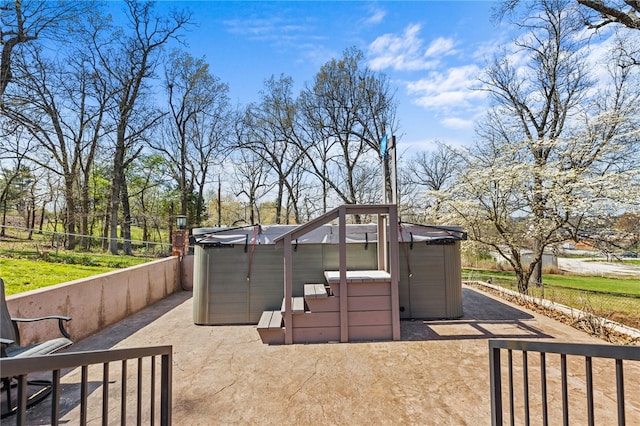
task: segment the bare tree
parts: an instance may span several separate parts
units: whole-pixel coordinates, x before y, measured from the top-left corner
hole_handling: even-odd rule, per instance
[[[364,56],[358,49],[346,49],[342,58],[338,60],[334,59],[323,65],[315,77],[312,85],[305,88],[300,96],[300,106],[303,119],[303,128],[307,129],[306,142],[302,149],[308,159],[314,173],[329,187],[333,190],[343,203],[351,204],[364,202],[364,199],[373,199],[368,190],[376,190],[370,186],[366,192],[361,185],[383,180],[374,176],[382,176],[371,164],[381,163],[380,142],[384,134],[391,136],[395,127],[395,102],[384,75],[372,72],[364,63]]]
[[[293,221],[298,224],[300,220],[298,202],[294,188],[297,184],[296,180],[292,179],[296,167],[302,160],[297,128],[297,107],[292,92],[293,79],[282,75],[277,79],[273,76],[265,82],[265,87],[261,94],[261,99],[259,103],[250,105],[246,110],[244,126],[245,133],[239,143],[240,149],[247,149],[259,156],[271,167],[277,179],[275,190],[276,194],[275,206],[276,210],[276,223],[290,223],[291,218],[287,215],[283,215],[283,210],[285,191],[289,196],[293,210]]]
[[[619,44],[616,49],[624,53],[625,61],[632,65],[640,65],[639,33],[633,34],[634,30],[640,30],[640,3],[635,0],[576,0],[581,7],[573,7],[572,3],[568,2],[565,7],[587,28],[597,31],[606,26],[615,26],[616,36]],[[528,11],[536,7],[539,1],[503,0],[494,8],[494,17],[498,20],[502,20],[507,14],[515,18],[520,10]],[[526,5],[521,8],[522,3]]]
[[[104,105],[96,94],[93,82],[95,77],[94,69],[86,63],[79,51],[70,50],[67,56],[54,60],[43,57],[41,49],[34,45],[21,50],[21,55],[14,59],[14,72],[20,76],[7,92],[11,97],[11,102],[6,102],[4,111],[7,117],[24,128],[37,144],[39,149],[30,154],[30,160],[41,167],[60,175],[64,179],[65,211],[65,226],[68,234],[67,245],[72,249],[76,245],[77,210],[81,165],[88,171],[91,167],[102,129],[101,118],[104,113]]]
[[[439,220],[441,199],[437,196],[439,192],[447,189],[454,179],[455,173],[456,154],[453,149],[439,141],[435,141],[436,147],[435,151],[421,151],[415,154],[406,164],[401,173],[402,187],[410,192],[411,206],[409,210],[421,221],[429,221],[436,224]],[[421,212],[416,212],[416,206]]]
[[[640,30],[640,3],[636,0],[576,0],[582,5],[595,12],[597,16],[587,15],[584,20],[590,28],[599,28],[606,25],[614,23],[620,24],[632,29]]]
[[[165,70],[165,87],[167,91],[169,103],[169,114],[167,119],[162,144],[150,143],[152,147],[165,155],[174,178],[177,183],[181,204],[181,214],[185,215],[192,209],[191,223],[200,223],[204,207],[204,191],[209,170],[215,160],[222,157],[222,152],[230,134],[232,116],[229,103],[228,86],[210,73],[208,64],[202,59],[197,59],[185,52],[174,50],[169,56],[169,60]]]
[[[235,178],[233,184],[233,191],[236,197],[243,195],[248,199],[246,206],[249,208],[249,216],[246,215],[246,208],[244,217],[236,219],[251,224],[256,224],[261,222],[261,217],[259,206],[262,199],[272,190],[277,183],[269,180],[269,174],[271,168],[263,157],[248,149],[241,149],[237,154],[238,156],[234,162]]]
[[[311,208],[316,203],[305,202],[305,210],[308,212],[318,212],[324,214],[329,210],[330,183],[331,179],[330,170],[332,164],[338,155],[335,148],[338,139],[332,137],[326,130],[320,127],[315,127],[309,124],[314,122],[318,123],[322,121],[319,109],[313,106],[313,97],[310,92],[303,92],[299,99],[299,103],[301,110],[302,120],[301,131],[304,136],[301,139],[303,144],[302,149],[306,158],[311,163],[307,166],[312,170],[320,186],[321,209]]]
[[[35,143],[31,137],[24,135],[25,129],[6,117],[3,117],[0,121],[1,128],[0,137],[0,208],[2,211],[2,227],[0,230],[0,236],[4,236],[10,202],[13,198],[14,182],[20,178],[28,164],[28,160],[34,148]]]
[[[74,23],[82,17],[87,16],[95,6],[88,2],[65,1],[13,0],[0,0],[0,44],[2,48],[0,59],[0,108],[3,104],[6,88],[13,78],[12,69],[12,59],[16,48],[23,44],[27,44],[38,40],[45,39],[57,41],[65,38],[74,28]]]
[[[125,5],[129,24],[128,33],[119,29],[105,39],[100,27],[94,29],[93,48],[100,60],[100,64],[108,78],[110,87],[113,92],[116,106],[113,116],[116,129],[114,137],[113,174],[108,222],[110,242],[109,248],[112,254],[118,254],[118,215],[126,185],[126,168],[141,152],[145,133],[158,124],[164,114],[145,101],[149,93],[149,81],[153,78],[162,47],[171,40],[177,38],[181,30],[189,23],[190,15],[181,11],[172,11],[168,17],[156,15],[153,9],[153,3],[128,0]],[[122,235],[125,241],[124,252],[131,254],[130,237],[130,215],[125,201],[123,208]]]
[[[593,29],[598,29],[610,24],[619,24],[630,29],[640,29],[640,3],[635,0],[576,0],[583,7],[579,12],[583,24]],[[502,0],[494,9],[494,18],[500,20],[509,14],[514,14],[523,3],[525,4],[522,9],[528,11],[536,8],[539,1],[535,0],[526,1],[520,0]]]

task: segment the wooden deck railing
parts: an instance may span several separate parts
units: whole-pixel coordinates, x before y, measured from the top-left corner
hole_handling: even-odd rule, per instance
[[[544,425],[560,423],[560,414],[550,422],[550,414],[549,400],[559,403],[563,425],[570,425],[570,409],[586,408],[586,424],[595,425],[595,395],[615,395],[615,405],[617,409],[617,424],[626,425],[625,404],[626,399],[623,361],[640,361],[640,347],[612,345],[545,342],[512,340],[489,340],[492,425],[503,425],[504,408],[503,397],[507,396],[510,424],[515,423],[529,425],[533,402],[540,408],[540,422]],[[594,359],[613,360],[615,364],[610,366],[611,375],[606,378],[606,362],[599,363],[598,391],[594,393]],[[506,369],[508,390],[503,391],[501,353],[504,349],[507,353]],[[560,392],[554,387],[554,398],[548,397],[551,392],[549,383],[551,375],[555,383],[560,375]],[[637,387],[640,371],[640,365],[636,364],[633,377],[627,382]],[[611,424],[614,410],[605,409],[606,418],[598,423]],[[551,360],[548,354],[558,354],[559,367],[550,367]],[[522,380],[522,394],[516,391],[515,380]],[[637,388],[629,392],[636,400],[634,410],[638,410],[637,397]],[[514,362],[513,351],[522,353],[522,360]],[[568,373],[568,356],[572,357],[573,365],[572,374]],[[584,359],[584,370],[574,363],[580,359]],[[529,359],[529,353],[539,353],[539,359]],[[535,370],[539,370],[539,379],[528,374]],[[535,390],[534,381],[539,383],[539,396]],[[611,392],[608,386],[612,387],[615,380],[615,393]],[[524,412],[516,414],[516,405]],[[584,414],[573,411],[573,415],[579,414],[584,418]],[[571,403],[568,395],[571,387]],[[599,399],[598,404],[602,405],[603,401]]]
[[[52,376],[51,391],[51,408],[49,424],[58,425],[60,420],[60,399],[63,394],[61,384],[61,371],[80,368],[80,394],[78,423],[82,425],[87,424],[89,414],[94,421],[97,412],[101,412],[102,425],[110,424],[109,413],[110,385],[116,381],[109,374],[111,362],[120,368],[120,424],[156,424],[171,425],[172,391],[172,346],[150,347],[96,351],[76,352],[34,357],[4,358],[0,361],[2,379],[11,378],[17,382],[17,409],[13,416],[17,425],[27,425],[26,407],[27,403],[27,376],[34,373],[51,372]],[[101,383],[101,407],[96,408],[88,402],[90,393],[89,384]],[[127,408],[133,405],[127,403],[129,382],[134,382],[131,389],[135,388],[135,416],[128,417]],[[89,383],[89,367],[102,364],[102,377]],[[129,375],[127,365],[130,360],[137,360],[137,373]],[[159,357],[159,378],[156,366]],[[160,407],[156,402],[159,394]],[[10,421],[11,416],[3,421]]]

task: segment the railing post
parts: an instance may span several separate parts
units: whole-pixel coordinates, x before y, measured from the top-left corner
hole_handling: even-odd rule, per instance
[[[623,363],[622,359],[616,359],[616,383],[617,397],[618,419],[618,425],[626,425],[625,411],[624,390],[624,384]]]
[[[16,414],[16,422],[18,426],[26,425],[27,390],[27,375],[21,375],[17,378],[18,384],[18,391],[17,398],[18,410]]]
[[[502,425],[503,421],[502,412],[502,399],[501,376],[500,353],[500,347],[494,347],[493,343],[490,339],[489,344],[490,374],[491,409],[492,425],[495,426]]]
[[[170,426],[172,417],[172,353],[165,354],[161,356],[161,426]]]

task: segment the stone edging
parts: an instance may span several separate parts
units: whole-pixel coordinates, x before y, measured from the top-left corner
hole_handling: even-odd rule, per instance
[[[463,281],[463,284],[471,283],[486,287],[511,296],[520,298],[524,300],[541,306],[545,308],[558,311],[574,318],[576,317],[592,315],[581,310],[573,308],[545,299],[530,296],[492,284],[482,281]],[[604,326],[616,332],[627,335],[634,339],[640,339],[640,330],[601,317],[597,317],[602,320]]]

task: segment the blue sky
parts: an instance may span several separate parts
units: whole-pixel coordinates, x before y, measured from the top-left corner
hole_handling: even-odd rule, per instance
[[[266,79],[283,74],[293,77],[296,91],[311,81],[322,65],[333,58],[340,58],[345,49],[354,46],[362,50],[370,67],[387,75],[396,94],[400,127],[398,135],[400,153],[409,154],[418,150],[431,149],[436,139],[452,145],[470,144],[474,136],[474,120],[482,117],[486,107],[485,94],[471,89],[486,61],[501,43],[501,31],[491,19],[492,8],[496,3],[489,1],[249,1],[180,1],[164,0],[157,4],[164,11],[173,8],[187,8],[192,11],[194,24],[184,38],[187,50],[195,57],[205,57],[213,74],[229,85],[232,103],[244,105],[256,101]],[[121,8],[122,2],[111,2],[112,10]]]
[[[396,91],[400,124],[399,147],[401,152],[429,149],[435,138],[454,145],[469,143],[473,137],[473,120],[484,112],[485,102],[481,92],[469,90],[488,56],[495,47],[499,31],[490,20],[492,1],[409,1],[405,2],[331,1],[264,2],[218,1],[161,1],[160,8],[185,7],[192,11],[195,26],[191,27],[185,39],[190,53],[197,57],[205,56],[213,74],[229,85],[232,101],[243,105],[256,100],[265,80],[274,75],[286,74],[292,77],[297,90],[312,79],[322,65],[331,59],[341,57],[344,49],[354,46],[363,51],[370,67],[387,75]]]

